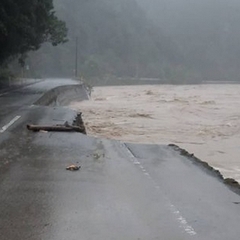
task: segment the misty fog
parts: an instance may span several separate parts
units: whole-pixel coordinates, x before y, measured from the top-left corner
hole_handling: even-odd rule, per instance
[[[61,19],[66,21],[69,30],[68,43],[55,48],[49,45],[44,45],[42,49],[37,52],[30,53],[27,62],[33,75],[41,77],[50,76],[65,76],[74,77],[75,71],[76,37],[78,37],[78,77],[89,78],[97,77],[102,80],[105,76],[159,78],[171,83],[195,82],[205,80],[239,81],[240,51],[240,1],[234,0],[144,0],[54,0],[56,11]]]

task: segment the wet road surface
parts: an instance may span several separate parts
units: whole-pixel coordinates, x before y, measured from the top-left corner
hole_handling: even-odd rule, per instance
[[[149,240],[165,239],[174,240],[192,239],[217,240],[238,240],[240,235],[240,196],[231,191],[217,179],[200,168],[168,146],[125,144],[121,142],[91,138],[78,133],[33,133],[26,130],[26,123],[60,123],[74,119],[74,112],[65,108],[56,107],[52,108],[31,106],[45,90],[47,86],[42,83],[42,88],[38,86],[31,86],[35,91],[17,97],[13,92],[1,99],[0,129],[16,116],[22,116],[0,134],[0,240],[28,239],[37,240],[69,240],[84,239]],[[81,165],[81,170],[76,172],[69,172],[64,169],[71,164]]]
[[[43,94],[52,89],[59,86],[65,85],[69,85],[78,84],[78,82],[71,80],[61,79],[57,80],[53,79],[49,79],[30,85],[26,87],[0,94],[0,131],[3,126],[10,124],[9,123],[13,120],[22,115],[26,114],[32,106]]]

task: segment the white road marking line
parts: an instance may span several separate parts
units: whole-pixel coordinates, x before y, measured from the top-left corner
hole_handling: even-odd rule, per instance
[[[1,133],[5,132],[8,128],[21,118],[21,116],[17,116],[14,118],[7,124],[1,128],[0,133]]]
[[[182,216],[181,215],[180,211],[178,211],[174,205],[172,205],[170,206],[172,211],[176,216],[178,221],[180,222],[181,226],[184,230],[186,232],[190,235],[193,236],[197,234],[193,228],[193,227],[189,225],[185,218]]]
[[[133,161],[133,162],[135,165],[139,165],[141,164],[137,161]]]
[[[192,236],[197,235],[197,234],[192,226],[188,224],[187,220],[182,216],[180,211],[172,204],[170,202],[170,210],[176,217],[176,219],[179,223],[181,228],[188,234]],[[135,157],[129,149],[125,146],[125,148],[129,154],[131,158],[131,163],[132,161],[134,165],[138,165],[138,166],[147,177],[152,181],[155,186],[155,187],[159,192],[160,190],[160,188],[153,178],[150,175],[143,166]],[[170,200],[166,198],[169,203],[170,201]]]
[[[0,97],[8,94],[14,91],[15,90],[9,90],[11,91],[2,92],[4,93],[0,94]]]

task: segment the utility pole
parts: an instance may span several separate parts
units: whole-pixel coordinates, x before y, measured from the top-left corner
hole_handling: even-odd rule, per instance
[[[139,63],[137,59],[136,64],[136,68],[135,77],[138,81],[139,77]]]
[[[76,37],[76,49],[75,58],[76,56],[75,61],[75,78],[79,77],[78,76],[78,37]]]

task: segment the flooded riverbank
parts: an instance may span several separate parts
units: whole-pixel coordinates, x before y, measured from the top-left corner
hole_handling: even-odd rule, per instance
[[[83,118],[87,129],[88,135],[120,140],[125,142],[166,144],[173,143],[193,153],[203,161],[205,161],[215,168],[220,170],[224,177],[230,177],[234,178],[240,182],[240,112],[239,108],[240,96],[240,85],[191,85],[181,86],[159,85],[145,86],[98,87],[95,87],[91,100],[82,102],[72,102],[71,107],[76,110],[83,111]]]

